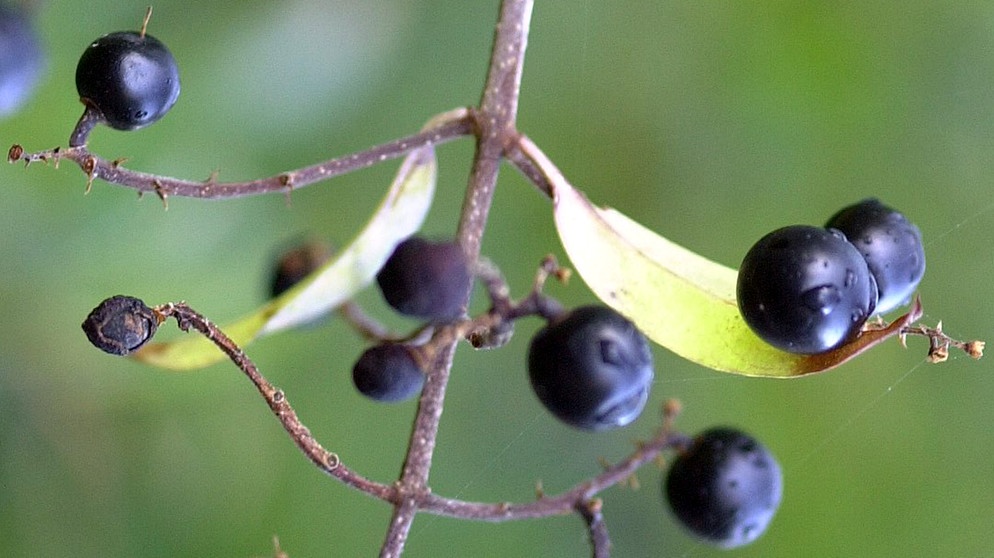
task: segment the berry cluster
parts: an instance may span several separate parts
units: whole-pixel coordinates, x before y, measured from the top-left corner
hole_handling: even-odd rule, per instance
[[[645,404],[653,375],[651,355],[645,337],[627,320],[609,308],[584,305],[553,320],[533,338],[529,351],[529,370],[535,391],[547,408],[566,423],[585,430],[603,430],[623,426],[636,419]],[[673,445],[681,448],[662,484],[664,497],[679,522],[698,540],[724,548],[732,548],[751,543],[766,531],[780,503],[783,488],[780,466],[770,452],[748,434],[729,428],[711,428],[692,439],[675,434]],[[120,295],[106,299],[89,314],[81,326],[93,345],[113,355],[127,355],[141,347],[152,338],[161,320],[173,315],[184,330],[192,326],[216,340],[224,335],[214,333],[210,323],[184,305],[168,305],[152,311],[141,299]],[[374,400],[386,402],[403,401],[419,393],[425,380],[417,346],[385,342],[364,351],[353,368],[353,379],[358,391]],[[243,354],[236,346],[221,344],[231,355]]]
[[[587,431],[603,431],[631,425],[644,410],[654,378],[653,358],[647,339],[631,321],[609,307],[594,305],[565,310],[541,293],[542,273],[528,298],[517,302],[506,299],[507,286],[480,266],[471,266],[462,246],[452,241],[435,242],[414,236],[398,244],[375,278],[384,299],[395,311],[425,322],[415,335],[398,339],[371,327],[361,331],[378,342],[361,353],[351,372],[357,391],[381,403],[406,401],[421,393],[438,348],[465,337],[478,348],[506,344],[517,318],[538,315],[547,321],[528,344],[527,368],[532,388],[543,407],[567,425]],[[872,198],[839,210],[823,227],[793,225],[768,233],[747,252],[739,273],[736,294],[743,320],[763,339],[782,350],[807,355],[831,350],[857,336],[872,313],[888,312],[908,301],[924,275],[925,257],[920,233],[903,215]],[[749,435],[733,428],[710,428],[693,439],[670,430],[671,406],[667,406],[664,426],[653,440],[640,444],[633,455],[566,493],[579,494],[562,509],[545,508],[545,515],[577,510],[588,522],[596,556],[609,545],[600,517],[600,503],[592,497],[669,448],[679,450],[662,484],[663,494],[677,520],[697,539],[726,549],[752,543],[768,529],[784,493],[780,466],[769,450]],[[425,477],[388,486],[356,476],[337,456],[321,447],[300,422],[283,392],[270,384],[229,336],[183,303],[149,307],[139,299],[118,295],[101,302],[81,324],[90,342],[107,353],[126,356],[144,347],[164,319],[174,317],[182,330],[196,329],[228,355],[250,378],[299,447],[322,470],[396,506],[398,511],[414,501],[412,516],[420,507],[473,508],[462,517],[484,519],[497,507],[499,520],[513,519],[510,504],[484,506],[447,499],[431,501]],[[74,153],[86,153],[85,138],[98,122],[119,130],[136,130],[159,120],[174,106],[180,91],[178,67],[164,44],[145,32],[148,16],[140,32],[117,32],[100,37],[85,49],[76,69],[76,88],[86,109],[69,142]],[[277,298],[325,262],[328,252],[312,245],[289,252],[279,263],[270,285],[270,295]],[[423,420],[442,405],[437,390],[426,396],[411,439],[431,450],[439,416]],[[467,298],[477,274],[488,289],[492,305],[490,311],[476,318],[467,317]],[[31,39],[8,31],[17,17],[0,6],[0,46],[13,51]],[[19,69],[9,65],[0,47],[0,114],[9,92],[5,88]],[[951,341],[924,327],[917,330],[931,338],[933,354],[946,350]],[[563,498],[548,498],[527,506],[527,517],[538,517],[537,507],[565,502]],[[978,358],[984,344],[960,344]],[[408,457],[415,456],[417,444],[412,443]],[[25,47],[27,60],[38,56]]]
[[[645,406],[653,377],[652,356],[646,339],[632,323],[613,310],[602,306],[587,306],[556,316],[547,326],[536,333],[529,347],[528,367],[531,384],[538,398],[551,413],[569,425],[586,430],[603,430],[624,426],[635,420]],[[472,279],[463,251],[455,242],[432,242],[414,236],[399,244],[376,277],[385,301],[400,313],[439,323],[451,322],[463,315],[464,298]],[[386,342],[365,352],[353,368],[353,380],[361,392],[377,400],[396,401],[412,396],[420,389],[423,377],[415,348]]]
[[[890,311],[908,300],[924,274],[925,258],[920,232],[904,216],[873,199],[867,199],[842,210],[830,219],[825,228],[803,225],[785,226],[764,236],[748,251],[740,267],[737,285],[737,299],[740,311],[747,324],[760,337],[775,347],[792,353],[815,354],[833,349],[855,337],[872,314]]]
[[[399,313],[438,324],[449,322],[463,315],[464,299],[472,282],[472,275],[463,250],[456,242],[446,241],[436,242],[416,236],[401,241],[375,277],[385,301]],[[352,381],[360,393],[376,401],[389,402],[406,401],[421,392],[425,378],[425,372],[420,362],[424,357],[421,353],[421,347],[409,344],[386,341],[367,349],[353,366]]]
[[[828,350],[855,336],[871,313],[889,311],[909,298],[924,274],[924,255],[919,231],[899,213],[874,200],[866,200],[836,213],[823,228],[799,225],[781,228],[763,237],[747,254],[741,267],[737,291],[740,309],[748,324],[764,339],[781,349],[804,354]],[[528,347],[527,366],[531,387],[543,406],[565,424],[588,432],[621,428],[635,421],[644,410],[654,378],[653,356],[646,338],[631,321],[607,306],[595,305],[563,310],[536,290],[530,308],[499,303],[492,290],[492,313],[500,314],[492,330],[502,339],[509,337],[514,319],[538,314],[548,322],[535,333]],[[681,448],[662,484],[664,495],[678,521],[700,540],[727,549],[753,542],[767,529],[779,505],[783,488],[780,467],[769,451],[749,435],[731,428],[712,428],[692,439],[677,435]],[[180,92],[177,64],[166,46],[143,31],[103,35],[85,50],[76,69],[76,86],[87,111],[77,130],[89,119],[120,130],[135,130],[156,122],[172,108]],[[430,329],[466,324],[466,298],[475,277],[462,247],[455,241],[431,241],[415,235],[398,244],[375,278],[384,300],[398,313],[424,321]],[[409,401],[422,391],[433,349],[414,340],[371,335],[379,341],[361,354],[352,368],[352,380],[358,392],[377,402]],[[83,329],[92,344],[111,354],[126,355],[138,350],[152,337],[164,316],[133,297],[117,296],[104,301],[84,320]],[[287,252],[279,261],[270,281],[270,296],[278,297],[320,266],[328,257],[327,251],[311,243]]]

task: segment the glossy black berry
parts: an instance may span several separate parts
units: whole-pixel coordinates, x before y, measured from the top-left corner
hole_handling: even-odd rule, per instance
[[[29,18],[20,10],[0,4],[0,116],[5,116],[13,113],[29,98],[40,78],[45,65],[45,59],[39,39]]]
[[[920,230],[899,212],[871,197],[841,210],[830,218],[826,226],[840,230],[864,257],[876,281],[879,294],[876,312],[885,313],[907,302],[919,284],[925,272],[925,256]]]
[[[418,365],[410,348],[401,344],[386,343],[369,348],[360,357],[354,365],[352,375],[355,386],[362,394],[374,400],[384,402],[397,402],[406,400],[419,393],[423,385],[425,377],[424,373]]]
[[[634,421],[640,414],[647,400],[654,374],[652,357],[647,340],[631,322],[610,308],[599,306],[585,306],[577,308],[538,331],[531,341],[528,354],[528,367],[531,384],[537,396],[547,409],[564,422],[578,428],[597,431],[622,427]]]
[[[152,310],[141,300],[133,297],[118,295],[102,301],[87,317],[82,324],[82,328],[92,344],[105,352],[116,355],[126,355],[137,350],[154,336],[159,322]]]
[[[751,543],[766,531],[780,503],[782,494],[782,474],[779,464],[768,450],[749,435],[730,428],[714,428],[706,431],[697,436],[690,447],[676,457],[664,482],[664,492],[672,512],[690,532],[703,541],[725,548],[733,548]]]
[[[377,275],[377,282],[387,303],[402,314],[438,322],[455,319],[462,315],[464,298],[471,284],[472,278],[464,252],[456,242],[432,242],[419,237],[411,237],[399,244]]]
[[[776,230],[763,237],[749,250],[740,266],[737,283],[737,302],[744,320],[758,336],[775,347],[792,353],[815,354],[833,349],[856,335],[876,306],[877,292],[875,282],[862,256],[839,232],[811,226],[795,225]]]
[[[179,74],[175,59],[165,45],[151,35],[134,32],[116,32],[101,37],[88,46],[79,60],[76,71],[76,86],[82,102],[88,106],[99,111],[107,125],[117,130],[135,130],[158,121],[171,109],[178,97],[180,90]]]

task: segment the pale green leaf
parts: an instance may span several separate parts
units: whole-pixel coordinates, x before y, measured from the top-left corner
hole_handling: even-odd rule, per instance
[[[235,343],[243,348],[256,338],[312,321],[326,314],[368,286],[398,243],[419,230],[432,202],[436,183],[437,167],[433,148],[427,147],[412,152],[406,157],[385,197],[361,232],[328,262],[294,287],[242,319],[220,327]],[[145,363],[175,370],[188,370],[200,368],[222,360],[225,355],[203,336],[185,336],[170,342],[149,344],[132,356]]]
[[[596,207],[559,175],[554,175],[554,223],[575,270],[600,299],[632,320],[650,339],[689,360],[716,370],[751,376],[778,377],[795,377],[832,368],[898,332],[901,326],[909,324],[920,316],[920,307],[917,303],[910,313],[886,327],[866,331],[854,340],[835,350],[817,355],[795,355],[775,349],[756,336],[745,323],[738,310],[735,297],[737,271],[717,263],[668,240],[613,209]]]

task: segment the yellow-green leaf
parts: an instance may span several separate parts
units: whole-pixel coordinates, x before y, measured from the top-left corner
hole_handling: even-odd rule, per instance
[[[432,202],[436,183],[437,167],[433,148],[429,146],[412,152],[404,160],[387,194],[361,232],[328,262],[294,287],[247,316],[221,328],[234,342],[243,348],[259,335],[266,335],[312,321],[340,305],[372,282],[377,272],[399,242],[413,234],[420,228]],[[139,361],[174,370],[188,370],[200,368],[222,360],[225,355],[203,336],[185,336],[170,342],[149,344],[133,355]]]
[[[738,310],[735,297],[737,271],[710,260],[668,240],[613,209],[596,207],[558,174],[553,180],[554,218],[561,240],[575,270],[600,299],[632,320],[650,339],[689,360],[716,370],[751,376],[789,378],[822,371],[835,367],[887,338],[897,334],[902,326],[909,325],[922,314],[917,300],[911,311],[888,326],[865,331],[854,340],[832,351],[816,355],[796,355],[775,349],[756,336],[745,323]]]

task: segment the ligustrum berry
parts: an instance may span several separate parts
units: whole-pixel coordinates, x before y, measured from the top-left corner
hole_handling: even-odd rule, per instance
[[[419,237],[411,237],[399,244],[378,273],[376,279],[385,299],[389,305],[402,314],[440,322],[456,319],[462,314],[464,299],[473,279],[464,253],[456,242],[432,242]]]
[[[410,348],[402,344],[386,343],[369,348],[362,354],[353,367],[352,375],[354,384],[360,393],[374,400],[384,402],[397,402],[407,400],[419,393],[424,383],[425,375],[413,355]]]
[[[876,281],[879,293],[876,312],[885,313],[907,302],[922,279],[925,269],[925,257],[921,233],[903,214],[884,205],[878,199],[864,199],[841,210],[830,218],[826,226],[840,230],[863,256]]]
[[[137,350],[153,337],[160,322],[153,311],[141,300],[133,297],[118,295],[105,300],[92,310],[82,324],[82,328],[92,344],[98,348],[110,354],[124,356]]]
[[[705,542],[724,548],[738,547],[752,542],[765,532],[779,506],[782,494],[782,474],[779,464],[767,449],[747,434],[730,428],[714,428],[699,434],[688,449],[676,457],[664,482],[664,493],[671,509],[682,525],[694,535]]]
[[[311,273],[316,270],[329,259],[329,250],[321,244],[311,242],[294,247],[281,254],[277,261],[271,277],[269,291],[270,296],[274,298],[290,289]]]
[[[78,63],[76,71],[76,86],[82,102],[90,108],[98,111],[107,125],[117,130],[136,130],[160,120],[174,105],[180,92],[180,82],[177,64],[172,54],[163,43],[150,35],[136,32],[116,32],[98,38],[85,49]]]
[[[859,332],[876,305],[877,287],[864,259],[840,232],[796,224],[776,230],[763,237],[748,251],[740,267],[737,282],[737,303],[744,320],[758,336],[775,347],[792,353],[813,354],[828,351],[851,339]]]
[[[575,309],[537,332],[530,344],[528,355],[528,367],[531,384],[539,399],[547,409],[564,422],[578,428],[597,431],[622,427],[634,421],[640,414],[647,400],[654,374],[652,357],[647,341],[641,332],[628,320],[613,310],[603,306],[583,306]]]

